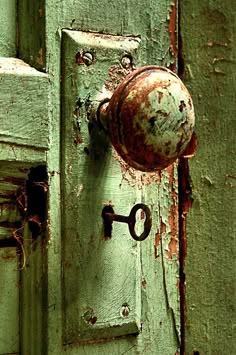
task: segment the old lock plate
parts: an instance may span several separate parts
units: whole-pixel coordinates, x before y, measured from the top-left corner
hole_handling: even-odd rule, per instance
[[[136,38],[103,35],[76,31],[64,30],[62,36],[62,188],[62,240],[64,313],[63,339],[65,344],[77,343],[90,340],[109,338],[131,334],[136,334],[140,331],[141,325],[140,315],[141,307],[140,246],[130,236],[126,225],[118,223],[114,225],[112,238],[105,238],[101,213],[103,207],[110,204],[120,213],[127,215],[133,206],[140,201],[140,196],[136,196],[135,188],[127,184],[122,177],[120,162],[114,158],[114,152],[103,130],[99,129],[88,121],[89,110],[91,103],[97,96],[104,83],[107,90],[112,90],[127,74],[137,62],[137,54],[140,40]],[[143,226],[140,218],[140,227],[142,231]],[[127,59],[122,62],[123,56]]]

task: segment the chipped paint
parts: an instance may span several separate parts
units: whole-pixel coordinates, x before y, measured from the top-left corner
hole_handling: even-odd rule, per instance
[[[131,167],[126,163],[116,151],[117,150],[113,150],[113,155],[114,159],[118,161],[120,165],[122,177],[122,179],[120,183],[120,187],[122,185],[123,181],[126,181],[130,187],[135,187],[139,190],[141,190],[144,186],[148,186],[152,184],[152,183],[156,183],[159,184],[161,180],[161,171],[153,172],[142,172]]]
[[[177,0],[174,0],[174,2],[171,8],[169,20],[168,30],[170,37],[170,52],[173,58],[174,58],[174,62],[170,67],[171,70],[176,71],[176,67],[178,55],[177,38]]]
[[[161,221],[159,231],[155,234],[155,238],[154,253],[155,258],[158,258],[160,255],[159,250],[158,250],[160,246],[161,242],[162,235],[166,232],[166,224],[163,223],[161,219]]]
[[[116,64],[118,65],[112,65],[109,69],[109,76],[106,81],[105,83],[105,87],[108,91],[113,92],[116,88],[122,81],[127,75],[131,73],[133,69],[133,65],[127,68],[122,67],[121,64]]]
[[[170,228],[170,238],[168,249],[168,259],[177,258],[179,257],[179,250],[178,229],[178,214],[179,210],[178,201],[178,184],[174,176],[174,167],[173,165],[168,168],[169,174],[169,187],[172,197],[172,205],[170,206],[168,220]]]

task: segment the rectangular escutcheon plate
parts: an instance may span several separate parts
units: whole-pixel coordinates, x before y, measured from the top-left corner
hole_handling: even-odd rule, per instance
[[[62,241],[63,275],[63,342],[67,344],[106,339],[131,334],[138,334],[140,330],[141,296],[140,257],[139,245],[130,237],[127,224],[113,223],[112,238],[104,238],[103,221],[101,217],[103,206],[112,204],[116,213],[128,216],[132,207],[137,203],[141,202],[135,186],[127,183],[124,177],[124,167],[111,146],[104,131],[88,123],[88,110],[92,101],[106,82],[107,89],[111,89],[128,73],[129,68],[121,66],[121,58],[126,55],[132,57],[133,62],[137,64],[138,48],[141,40],[135,38],[104,35],[65,30],[62,39],[62,183]]]

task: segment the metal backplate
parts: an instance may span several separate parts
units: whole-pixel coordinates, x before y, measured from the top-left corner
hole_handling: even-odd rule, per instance
[[[109,140],[103,130],[88,122],[88,111],[91,103],[97,96],[104,84],[108,90],[112,90],[132,68],[128,66],[121,66],[121,60],[123,56],[132,57],[132,64],[137,63],[138,49],[140,40],[135,38],[103,35],[76,31],[63,30],[62,37],[62,145],[61,149],[62,159],[62,232],[63,276],[64,344],[78,343],[86,341],[98,340],[139,333],[141,326],[141,300],[140,251],[139,245],[130,237],[127,224],[113,223],[112,238],[105,238],[101,214],[104,206],[111,203],[116,213],[127,215],[136,203],[141,202],[135,186],[131,186],[124,180],[124,167],[111,146]]]

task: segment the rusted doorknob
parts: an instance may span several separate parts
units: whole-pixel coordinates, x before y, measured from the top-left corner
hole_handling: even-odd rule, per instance
[[[193,135],[194,124],[195,120],[192,100],[188,91],[178,76],[171,71],[163,67],[157,66],[146,66],[138,69],[129,74],[115,90],[109,102],[100,106],[100,118],[103,125],[106,126],[111,142],[124,161],[134,168],[143,171],[153,171],[163,169],[170,165],[179,157],[183,155]]]

